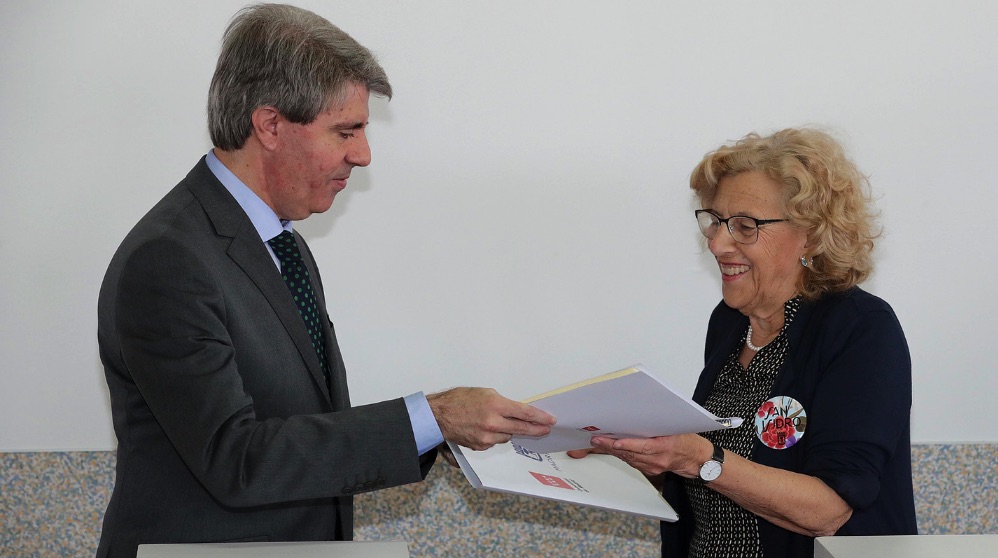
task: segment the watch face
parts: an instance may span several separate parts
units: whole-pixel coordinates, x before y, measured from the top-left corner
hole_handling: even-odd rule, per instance
[[[719,477],[721,470],[721,463],[714,460],[709,460],[701,466],[699,474],[700,478],[707,482],[712,481]]]

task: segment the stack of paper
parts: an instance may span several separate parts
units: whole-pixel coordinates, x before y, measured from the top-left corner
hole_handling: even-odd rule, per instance
[[[641,438],[716,430],[741,425],[741,418],[718,418],[688,398],[652,376],[640,365],[580,382],[524,401],[554,415],[558,422],[546,437],[516,437],[510,442],[479,452],[453,444],[449,444],[463,472],[473,487],[575,503],[673,522],[678,518],[674,511],[642,473],[614,457],[605,455],[590,455],[582,459],[569,458],[564,451],[591,447],[590,440],[594,435],[622,438]]]
[[[538,438],[526,437],[514,437],[513,442],[540,453],[589,448],[591,438],[596,435],[617,438],[645,438],[687,433],[696,433],[740,426],[741,418],[719,418],[652,375],[640,364],[625,369],[587,380],[539,395],[524,401],[555,416],[558,422],[547,436]]]

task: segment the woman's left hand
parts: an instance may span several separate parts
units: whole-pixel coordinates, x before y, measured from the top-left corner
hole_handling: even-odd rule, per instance
[[[673,472],[688,479],[698,475],[700,465],[710,457],[712,450],[710,442],[696,434],[677,435],[643,439],[616,439],[597,436],[592,438],[591,442],[596,451],[617,457],[648,476],[655,476],[665,472]]]

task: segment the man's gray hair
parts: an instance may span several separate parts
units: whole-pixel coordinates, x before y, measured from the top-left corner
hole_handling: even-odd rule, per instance
[[[223,150],[241,149],[252,132],[251,113],[261,106],[274,106],[289,122],[310,124],[324,111],[340,101],[349,83],[364,85],[371,93],[391,98],[392,90],[386,74],[371,52],[327,20],[307,10],[287,5],[260,4],[243,8],[234,17],[224,34],[217,66],[210,85],[207,110],[209,130],[213,145]]]

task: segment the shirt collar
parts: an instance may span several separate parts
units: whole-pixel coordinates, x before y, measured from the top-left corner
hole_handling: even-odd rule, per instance
[[[260,236],[261,240],[265,242],[284,231],[292,231],[291,221],[281,220],[276,214],[263,200],[228,169],[215,155],[213,149],[206,154],[206,163],[211,171],[233,197],[249,218]]]

